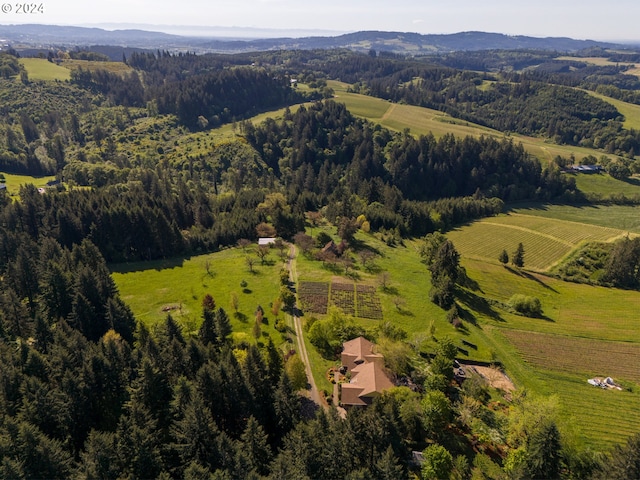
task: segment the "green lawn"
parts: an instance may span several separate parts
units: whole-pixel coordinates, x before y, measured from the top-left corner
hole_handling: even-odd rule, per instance
[[[34,58],[21,58],[19,61],[26,69],[30,80],[53,81],[57,80],[62,81],[70,80],[71,76],[71,71],[68,69],[50,62],[46,59]]]

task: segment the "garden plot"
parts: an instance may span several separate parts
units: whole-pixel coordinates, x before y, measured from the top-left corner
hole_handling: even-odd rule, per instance
[[[301,304],[302,310],[307,312],[321,314],[326,314],[329,295],[329,284],[322,282],[300,282],[298,289],[298,294]]]
[[[355,308],[355,285],[352,284],[333,282],[331,286],[330,302],[344,312],[345,314],[355,316],[356,313]]]
[[[378,320],[383,318],[381,302],[374,286],[370,285],[357,285],[349,283],[339,282],[326,283],[322,282],[300,282],[298,289],[298,296],[302,310],[310,313],[323,314],[327,313],[328,304],[334,305],[346,314],[358,317]]]
[[[382,319],[383,317],[380,299],[376,293],[374,286],[368,285],[356,285],[356,306],[357,316],[362,318],[377,319]]]

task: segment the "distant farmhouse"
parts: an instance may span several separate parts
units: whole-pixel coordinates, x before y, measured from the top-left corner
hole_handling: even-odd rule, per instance
[[[364,406],[369,405],[385,390],[394,386],[384,370],[384,357],[380,354],[374,352],[374,344],[363,337],[359,337],[343,344],[343,350],[341,357],[343,368],[351,376],[350,383],[341,383],[341,404],[346,407],[359,405]]]
[[[589,173],[587,174],[595,173],[599,173],[603,171],[603,167],[600,165],[571,165],[568,170],[572,172],[579,173]]]

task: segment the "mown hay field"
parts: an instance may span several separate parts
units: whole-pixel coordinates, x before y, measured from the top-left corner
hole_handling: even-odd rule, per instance
[[[514,330],[504,330],[503,333],[521,354],[525,361],[542,369],[585,374],[585,378],[611,376],[618,380],[625,380],[640,383],[640,371],[637,367],[640,363],[640,343],[622,342],[613,342],[558,335],[552,335],[526,331]]]

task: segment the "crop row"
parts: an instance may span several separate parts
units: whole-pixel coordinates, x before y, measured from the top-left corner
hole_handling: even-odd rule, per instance
[[[298,293],[301,304],[301,308],[305,311],[312,313],[325,314],[327,313],[327,306],[329,295],[329,284],[322,282],[300,282],[298,289]]]
[[[355,288],[353,284],[337,283],[335,282],[331,284],[330,299],[331,304],[336,306],[348,315],[356,315],[355,306],[355,301],[354,296],[355,292]]]
[[[528,215],[511,214],[507,216],[494,217],[488,220],[492,223],[498,223],[515,227],[524,228],[552,236],[560,240],[575,244],[579,243],[586,240],[594,240],[605,241],[620,235],[622,232],[616,229],[548,218]]]
[[[301,308],[308,313],[326,314],[329,303],[341,309],[344,313],[362,318],[383,319],[381,303],[374,286],[368,285],[358,285],[335,282],[330,285],[323,282],[299,282],[298,293]]]
[[[615,378],[640,382],[640,371],[637,367],[640,363],[640,344],[632,343],[613,342],[511,330],[505,330],[504,334],[509,340],[521,353],[525,361],[542,368],[558,371],[604,376],[611,376]]]
[[[448,236],[463,256],[494,260],[496,261],[501,251],[505,249],[510,256],[520,242],[525,247],[525,267],[542,270],[547,268],[560,259],[570,251],[572,247],[558,240],[554,240],[531,231],[510,228],[506,226],[478,222],[470,226],[449,232]]]

